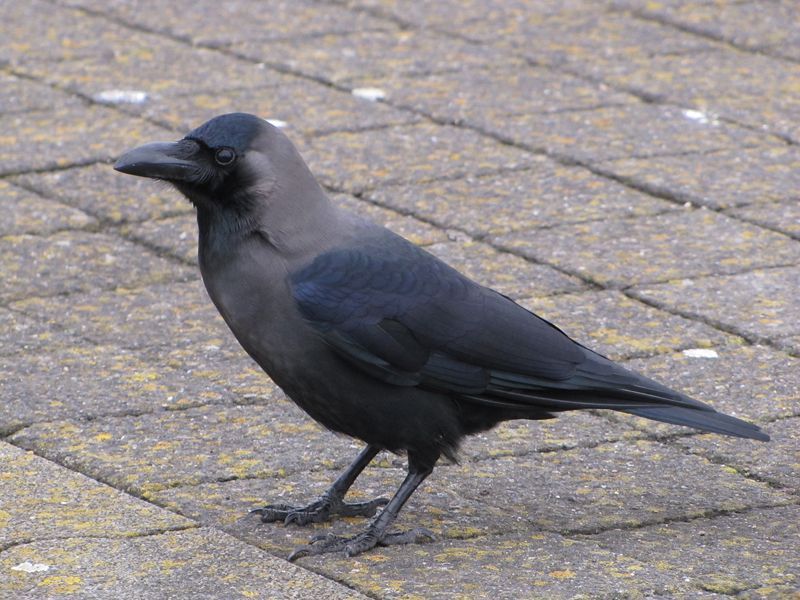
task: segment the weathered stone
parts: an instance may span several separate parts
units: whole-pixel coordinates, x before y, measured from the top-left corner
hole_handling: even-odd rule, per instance
[[[3,73],[0,77],[0,113],[19,113],[38,110],[46,110],[55,105],[61,106],[80,103],[79,99],[60,92],[38,82]]]
[[[498,121],[481,121],[477,123],[481,129],[522,146],[579,162],[594,163],[622,158],[645,157],[692,152],[700,152],[759,145],[769,140],[764,135],[733,125],[716,121],[695,119],[693,114],[677,107],[652,104],[633,104],[585,111],[573,111],[551,114],[530,114],[511,116]]]
[[[73,537],[95,537],[116,538],[150,534],[195,526],[192,521],[132,497],[106,485],[0,441],[0,476],[2,483],[0,487],[0,546],[5,550],[12,545],[25,544],[37,540],[48,540]],[[3,576],[9,576],[8,569],[3,569]],[[0,582],[0,594],[5,586]],[[22,576],[24,572],[18,571],[16,575]]]
[[[651,214],[679,209],[676,205],[641,193],[612,181],[595,175],[583,168],[563,166],[543,157],[537,157],[530,170],[518,171],[483,177],[470,177],[404,186],[386,186],[367,192],[366,196],[375,202],[417,215],[440,226],[458,228],[476,236],[493,235],[569,223]]]
[[[700,156],[690,154],[604,162],[598,169],[629,182],[636,186],[679,201],[715,208],[728,208],[746,204],[757,206],[776,200],[792,199],[797,207],[795,191],[800,184],[800,152],[794,146],[761,146],[754,148],[742,148],[706,153]]]
[[[800,244],[786,236],[711,211],[686,209],[681,211],[632,219],[599,221],[553,228],[543,231],[521,232],[498,238],[497,244],[545,263],[552,264],[608,287],[625,287],[637,284],[716,274],[729,274],[767,266],[776,266],[800,261]]]
[[[121,223],[157,219],[178,213],[188,213],[192,210],[190,203],[174,190],[145,178],[125,176],[116,172],[107,164],[96,164],[88,166],[42,173],[31,173],[11,179],[45,196],[75,207],[95,217],[105,223]],[[132,141],[131,148],[137,143]]]
[[[767,204],[752,204],[729,211],[729,214],[771,229],[779,231],[800,240],[800,204],[794,196],[793,198],[784,201]]]
[[[707,277],[675,281],[657,285],[636,287],[631,291],[649,303],[654,303],[697,319],[718,323],[725,328],[755,340],[769,340],[800,334],[800,309],[796,300],[795,290],[800,289],[800,267],[782,267],[752,271],[726,277]]]
[[[299,599],[317,595],[336,600],[367,598],[357,592],[302,568],[287,563],[221,532],[210,529],[196,529],[128,539],[76,538],[55,541],[45,540],[15,547],[4,552],[0,560],[0,592],[9,597],[43,600],[66,596],[93,598],[138,598],[144,600],[158,600],[183,597],[233,599],[260,598],[286,598]],[[34,565],[45,565],[46,570]]]
[[[118,231],[125,238],[139,243],[153,250],[159,254],[165,254],[196,266],[198,257],[198,231],[195,213],[187,213],[167,218],[123,224]]]
[[[79,232],[60,232],[47,237],[24,235],[0,238],[0,262],[4,275],[3,287],[0,291],[0,299],[6,301],[24,298],[28,296],[49,296],[100,288],[110,289],[119,286],[133,286],[186,279],[190,272],[188,267],[158,257],[144,249],[114,236]]]
[[[740,343],[736,338],[725,334],[700,322],[688,320],[659,310],[631,299],[618,292],[609,291],[562,295],[524,300],[520,304],[552,322],[579,342],[612,359],[618,359],[657,354],[687,348],[704,348]]]
[[[87,214],[81,211],[47,199],[4,181],[0,181],[0,196],[4,209],[0,214],[0,237],[8,235],[18,235],[28,233],[44,234],[63,229],[82,229],[93,225],[97,222]]]
[[[462,177],[468,174],[477,175],[528,166],[533,161],[530,154],[507,146],[468,130],[452,127],[421,124],[416,126],[394,127],[373,131],[336,133],[315,138],[303,145],[302,152],[312,171],[324,184],[353,193],[380,185],[395,183],[426,182],[433,179]]]

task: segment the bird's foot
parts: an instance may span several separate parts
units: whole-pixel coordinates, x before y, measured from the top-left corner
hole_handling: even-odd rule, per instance
[[[374,516],[378,508],[390,502],[387,498],[379,498],[366,502],[350,503],[344,502],[342,498],[326,492],[320,499],[305,507],[297,507],[281,504],[268,505],[251,511],[251,513],[259,514],[263,523],[282,521],[286,524],[294,523],[301,526],[311,523],[319,523],[330,519],[333,515],[352,516],[362,516],[369,517]]]
[[[287,557],[290,562],[305,556],[314,556],[322,554],[343,551],[346,556],[352,557],[367,551],[377,546],[384,546],[421,543],[428,541],[435,541],[434,533],[424,528],[417,528],[402,532],[389,533],[385,532],[379,533],[371,526],[364,531],[352,537],[338,536],[330,533],[318,535],[311,538],[308,545],[298,548]]]

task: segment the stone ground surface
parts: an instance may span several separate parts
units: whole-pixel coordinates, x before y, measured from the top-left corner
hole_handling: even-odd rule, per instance
[[[795,0],[299,0],[176,0],[0,0],[4,22],[0,46],[0,527],[0,598],[800,598],[800,23]],[[262,523],[247,510],[269,501],[304,502],[319,494],[360,448],[354,441],[333,436],[312,423],[243,355],[198,282],[193,209],[170,188],[112,172],[109,162],[123,151],[145,141],[174,139],[211,116],[236,109],[281,121],[336,202],[382,221],[474,277],[515,298],[594,348],[733,414],[759,422],[774,437],[770,444],[715,437],[617,414],[575,413],[543,424],[514,421],[466,442],[460,465],[441,465],[401,514],[398,526],[424,525],[436,534],[432,544],[381,549],[350,559],[336,554],[286,563],[287,552],[322,531],[355,532],[365,521],[351,518],[309,528]],[[403,477],[403,458],[382,454],[352,490],[359,499],[391,494]],[[143,92],[139,102],[119,101],[113,90]]]

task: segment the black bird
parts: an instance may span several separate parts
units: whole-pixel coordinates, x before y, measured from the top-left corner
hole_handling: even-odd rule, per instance
[[[386,505],[363,532],[349,539],[327,535],[294,552],[289,559],[339,550],[351,556],[381,545],[421,542],[431,534],[422,528],[396,534],[386,531],[408,498],[433,469],[441,454],[454,460],[460,439],[510,419],[549,419],[566,410],[609,409],[710,432],[765,441],[769,439],[757,426],[718,412],[711,407],[620,366],[569,338],[558,328],[491,289],[475,283],[429,253],[379,225],[333,206],[288,138],[263,119],[238,112],[213,118],[177,142],[146,144],[123,155],[113,167],[121,172],[170,182],[196,206],[199,235],[199,266],[209,295],[241,345],[294,402],[325,427],[362,440],[368,445],[319,500],[303,508],[272,504],[258,510],[263,520],[302,524],[324,521],[334,514],[373,516],[381,505]],[[409,472],[393,498],[353,504],[343,502],[346,492],[378,451],[406,452]]]

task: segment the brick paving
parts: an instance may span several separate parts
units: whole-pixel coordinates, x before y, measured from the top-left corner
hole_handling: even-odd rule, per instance
[[[1,0],[4,25],[0,45],[0,378],[0,596],[12,598],[724,598],[800,597],[800,190],[800,24],[794,0],[442,0],[163,1],[159,0]],[[759,422],[773,437],[769,444],[711,436],[618,414],[589,412],[543,423],[511,422],[465,442],[460,465],[442,464],[401,514],[398,527],[420,524],[436,532],[435,543],[376,550],[352,559],[330,555],[287,563],[284,556],[314,533],[356,531],[364,520],[349,518],[305,529],[262,523],[246,511],[269,501],[302,502],[321,492],[358,450],[356,442],[321,431],[240,350],[204,293],[197,270],[192,207],[168,187],[115,174],[109,164],[121,152],[145,141],[175,139],[213,115],[242,110],[281,122],[337,203],[373,217],[553,321],[582,342],[730,413]],[[391,494],[403,477],[403,458],[382,454],[352,490],[357,498]],[[139,102],[119,101],[120,89]]]

